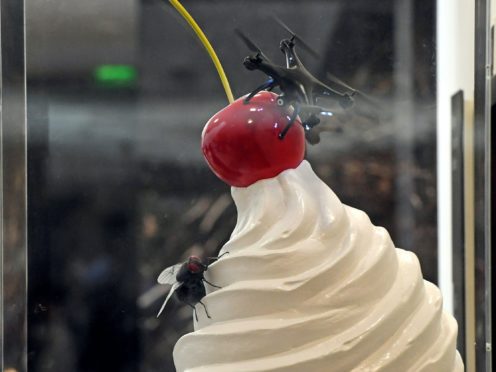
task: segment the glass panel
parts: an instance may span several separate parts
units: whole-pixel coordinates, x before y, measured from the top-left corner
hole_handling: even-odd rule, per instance
[[[26,231],[26,138],[24,44],[24,31],[23,26],[24,8],[22,2],[2,2],[0,4],[0,53],[1,57],[0,96],[0,367],[1,371],[20,372],[26,371],[27,352],[26,313],[27,298],[26,285],[27,250]]]
[[[54,0],[26,2],[28,214],[29,265],[28,272],[28,360],[30,371],[154,371],[173,370],[172,349],[179,336],[193,330],[191,309],[178,302],[170,302],[160,318],[156,316],[168,289],[155,283],[160,271],[193,255],[214,256],[230,236],[237,217],[228,186],[214,176],[204,161],[199,144],[204,123],[228,102],[211,61],[184,21],[166,2],[143,0],[96,1]],[[204,30],[220,57],[236,98],[247,93],[266,80],[266,75],[244,69],[243,60],[250,52],[233,30],[240,29],[256,42],[269,57],[283,64],[278,42],[289,35],[273,18],[275,14],[297,33],[301,58],[310,72],[333,87],[346,90],[332,75],[357,89],[354,106],[345,110],[331,101],[322,103],[332,108],[332,116],[319,122],[320,143],[307,148],[307,157],[318,175],[348,204],[365,211],[374,224],[386,227],[397,246],[417,253],[425,279],[437,283],[436,124],[435,3],[431,1],[321,1],[184,1],[185,5]],[[303,49],[304,41],[317,51],[319,59]]]
[[[475,198],[474,203],[475,225],[475,269],[476,339],[475,346],[477,371],[481,370],[492,371],[492,323],[491,319],[492,291],[491,285],[492,275],[492,263],[491,259],[492,243],[491,237],[492,233],[491,206],[493,194],[491,182],[492,172],[491,126],[492,122],[491,113],[492,100],[491,83],[492,74],[488,67],[493,65],[493,58],[492,54],[494,41],[490,31],[492,17],[491,10],[492,1],[477,0],[475,4],[476,37],[475,42],[475,59],[476,65],[475,74],[474,139],[474,184]]]
[[[194,253],[213,257],[229,236],[236,218],[228,187],[215,178],[204,162],[199,148],[201,129],[208,118],[226,104],[225,96],[210,60],[185,25],[167,5],[152,1],[86,2],[66,1],[28,2],[27,19],[29,160],[30,172],[30,246],[29,345],[31,370],[157,370],[172,369],[172,348],[178,337],[191,329],[191,310],[177,303],[170,304],[162,318],[155,318],[165,292],[154,283],[160,271]],[[367,2],[270,2],[223,1],[215,2],[184,2],[210,38],[223,63],[236,96],[242,95],[264,81],[264,75],[246,71],[241,62],[249,52],[232,31],[237,27],[245,31],[273,58],[281,58],[277,43],[288,34],[270,19],[276,13],[322,56],[318,60],[301,50],[302,60],[319,78],[326,79],[327,71],[373,97],[373,102],[358,98],[340,131],[323,133],[321,143],[308,149],[308,156],[319,175],[331,186],[344,202],[366,211],[374,223],[387,227],[397,245],[418,253],[426,279],[436,282],[435,96],[432,57],[434,53],[434,10],[432,2],[382,2],[378,5]],[[327,129],[341,127],[330,121]]]

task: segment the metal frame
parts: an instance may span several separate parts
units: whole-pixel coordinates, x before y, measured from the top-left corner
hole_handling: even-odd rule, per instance
[[[475,201],[475,293],[476,303],[481,305],[476,306],[476,371],[492,371],[492,359],[491,350],[492,346],[491,313],[491,180],[491,78],[492,52],[490,24],[490,0],[475,0],[475,68],[474,113],[474,163],[475,176],[474,183],[476,200]]]
[[[415,102],[414,85],[414,52],[413,48],[414,32],[414,7],[413,0],[396,0],[393,5],[394,13],[394,49],[395,53],[394,78],[396,101],[394,105],[395,125],[395,155],[397,163],[410,166],[415,162],[414,155]],[[415,222],[415,210],[409,201],[411,196],[415,191],[414,181],[411,172],[399,172],[395,181],[395,197],[398,201],[395,210],[395,219],[403,222],[396,226],[397,239],[395,243],[399,246],[410,250],[414,249],[413,244],[413,233]]]
[[[24,2],[20,0],[0,0],[1,49],[0,100],[1,115],[0,120],[0,293],[0,370],[12,368],[19,372],[27,370],[27,233],[26,217],[27,211],[26,164],[26,98]],[[490,7],[490,0],[476,0],[475,27],[475,104],[474,109],[475,131],[474,135],[475,155],[475,191],[477,198],[475,206],[475,249],[476,261],[483,264],[476,269],[476,298],[482,300],[484,305],[478,306],[476,315],[477,327],[476,344],[477,356],[477,371],[490,371],[492,367],[491,352],[492,341],[491,326],[491,192],[491,177],[490,80],[491,76]]]
[[[464,144],[465,114],[464,106],[465,102],[463,90],[460,90],[452,96],[451,103],[452,118],[451,122],[452,130],[452,224],[452,241],[453,245],[452,260],[453,270],[452,268],[454,293],[453,302],[453,311],[458,323],[458,337],[457,348],[461,355],[463,360],[467,362],[466,347],[466,293],[465,252],[465,199],[464,178],[465,173],[464,164],[464,157],[465,153]]]
[[[1,91],[0,146],[0,181],[0,215],[1,231],[0,252],[1,262],[0,272],[1,298],[0,317],[1,329],[0,370],[6,370],[10,368],[18,372],[27,371],[27,201],[26,176],[27,172],[26,153],[26,82],[25,65],[24,2],[17,0],[0,0],[1,52]]]

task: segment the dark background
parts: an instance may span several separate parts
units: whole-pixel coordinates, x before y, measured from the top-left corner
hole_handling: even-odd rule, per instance
[[[172,349],[179,336],[192,330],[192,315],[190,309],[172,301],[161,318],[155,318],[167,290],[155,284],[161,270],[194,254],[214,256],[233,229],[237,217],[227,186],[215,177],[204,162],[200,148],[200,136],[205,121],[228,103],[214,67],[199,42],[167,2],[152,0],[47,0],[26,2],[27,11],[29,268],[29,371],[173,371]],[[224,66],[236,97],[245,94],[265,80],[262,74],[245,70],[241,62],[248,52],[233,34],[234,27],[243,29],[274,59],[283,57],[278,48],[279,40],[288,34],[270,19],[275,13],[322,55],[318,60],[301,51],[301,57],[308,69],[324,80],[326,70],[375,98],[374,105],[361,100],[348,112],[341,132],[332,131],[323,134],[321,144],[308,148],[308,158],[319,175],[345,203],[366,211],[374,224],[386,227],[398,246],[418,253],[426,279],[437,282],[435,135],[435,10],[433,1],[332,1],[184,0],[184,4],[208,35]],[[94,78],[95,69],[102,64],[124,64],[136,68],[137,79],[126,84],[103,84]]]

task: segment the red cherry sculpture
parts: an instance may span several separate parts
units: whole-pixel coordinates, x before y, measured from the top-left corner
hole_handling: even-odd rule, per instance
[[[202,149],[205,157],[210,167],[216,175],[231,186],[246,187],[260,180],[274,177],[286,169],[296,168],[303,160],[305,149],[305,137],[303,128],[298,117],[282,140],[278,137],[288,123],[293,109],[288,107],[276,105],[277,95],[266,91],[262,91],[254,96],[248,103],[243,102],[245,97],[240,98],[214,115],[207,123],[202,134]]]

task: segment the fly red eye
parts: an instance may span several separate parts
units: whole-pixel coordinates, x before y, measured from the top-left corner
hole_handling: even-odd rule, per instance
[[[197,273],[201,271],[203,267],[196,262],[189,262],[187,266],[188,270],[193,273]]]

